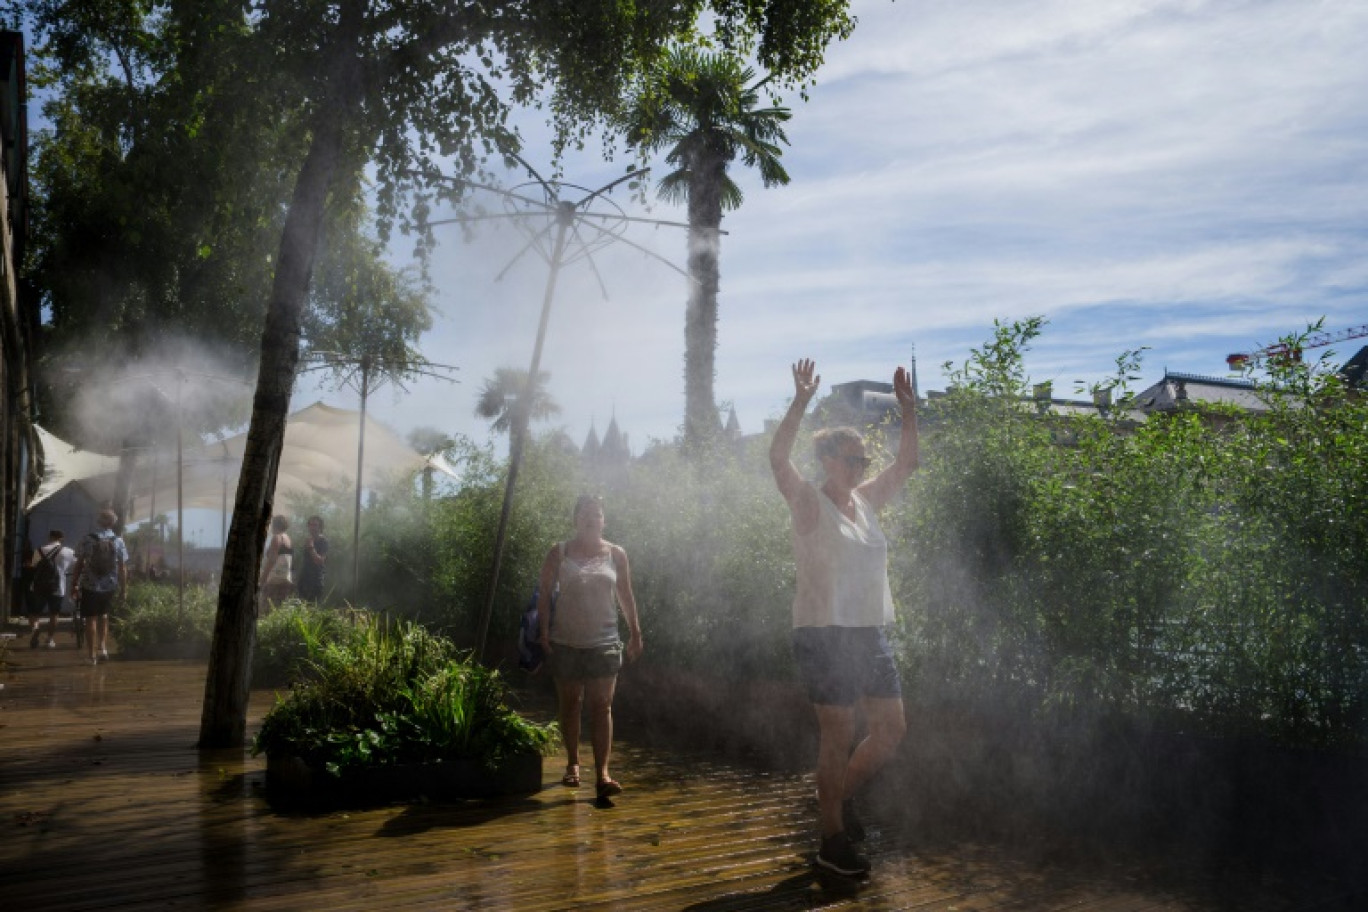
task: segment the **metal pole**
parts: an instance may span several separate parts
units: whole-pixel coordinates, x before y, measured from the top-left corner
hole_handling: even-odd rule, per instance
[[[224,453],[221,475],[222,483],[221,512],[221,548],[226,549],[228,506],[228,471],[229,453],[226,442],[222,442]]]
[[[177,487],[178,543],[178,572],[179,576],[178,589],[178,607],[179,617],[183,618],[185,607],[185,576],[184,545],[185,531],[183,515],[183,432],[182,391],[184,376],[181,370],[176,371],[176,413]]]
[[[359,535],[362,501],[364,446],[366,426],[366,412],[371,364],[370,354],[361,357],[360,412],[360,422],[358,440],[355,504],[352,557],[353,599],[357,598],[359,590]]]
[[[539,368],[550,311],[568,231],[574,220],[575,204],[560,201],[557,213],[557,231],[533,354],[522,398],[515,408],[510,444],[510,465],[495,542],[493,563],[488,593],[478,632],[477,659],[482,662],[496,595],[513,496],[530,415],[531,398]]]
[[[156,498],[158,478],[159,456],[159,452],[154,440],[152,451],[153,464],[152,465],[152,481],[150,494],[149,513],[149,521],[154,533],[157,531],[156,514]],[[159,537],[157,543],[160,547],[161,543]]]

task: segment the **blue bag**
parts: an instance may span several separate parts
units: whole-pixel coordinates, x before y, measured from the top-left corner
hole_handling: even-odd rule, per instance
[[[530,601],[521,618],[518,640],[519,667],[530,673],[537,673],[545,662],[545,652],[540,643],[539,614],[538,606],[539,594],[539,585],[533,591]],[[558,593],[553,591],[551,598],[551,609],[553,614]]]

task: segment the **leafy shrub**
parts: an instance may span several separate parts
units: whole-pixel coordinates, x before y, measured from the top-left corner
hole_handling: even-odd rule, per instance
[[[208,657],[217,606],[217,590],[209,587],[186,586],[183,605],[177,587],[153,583],[135,583],[129,586],[127,601],[112,612],[110,627],[124,654],[151,656],[169,654],[185,657]]]
[[[493,769],[506,757],[530,752],[549,753],[559,743],[556,726],[530,723],[507,707],[505,685],[499,674],[469,661],[450,642],[411,623],[383,624],[364,615],[342,640],[311,643],[302,681],[266,715],[252,752],[298,757],[337,776],[349,768],[460,759],[477,759]]]
[[[296,599],[288,599],[257,623],[256,644],[253,656],[252,679],[254,686],[276,686],[285,684],[299,677],[312,651],[317,651],[326,644],[346,639],[356,615]]]
[[[1133,428],[1102,417],[1059,419],[1034,415],[1025,400],[1021,354],[1041,325],[1030,321],[999,328],[994,340],[951,376],[957,387],[929,413],[922,472],[913,478],[910,496],[892,507],[886,524],[897,541],[892,582],[900,609],[901,654],[912,688],[923,700],[961,700],[1065,718],[1118,715],[1211,734],[1252,734],[1303,745],[1362,744],[1368,733],[1368,533],[1368,409],[1328,371],[1286,364],[1262,387],[1269,409],[1258,415],[1206,407],[1153,415]]]

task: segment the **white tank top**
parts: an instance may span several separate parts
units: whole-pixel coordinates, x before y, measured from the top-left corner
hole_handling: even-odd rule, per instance
[[[806,534],[793,533],[797,580],[792,616],[794,627],[817,626],[863,627],[889,625],[895,618],[887,570],[887,540],[869,503],[855,490],[851,495],[856,514],[855,521],[845,516],[821,490],[808,481],[820,505],[817,526]]]
[[[562,542],[558,583],[559,591],[549,637],[551,642],[575,648],[592,648],[617,644],[619,640],[615,595],[617,576],[610,545],[609,553],[580,562],[567,555]]]

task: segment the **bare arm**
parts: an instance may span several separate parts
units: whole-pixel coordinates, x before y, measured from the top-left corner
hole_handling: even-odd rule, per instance
[[[912,387],[910,374],[902,367],[898,367],[895,372],[893,383],[895,394],[901,408],[902,424],[898,452],[895,460],[878,475],[858,487],[860,492],[875,510],[881,509],[899,493],[912,473],[919,466],[919,450],[915,392]]]
[[[791,454],[803,416],[809,403],[820,385],[820,376],[815,374],[815,363],[810,359],[801,359],[792,367],[795,395],[772,440],[769,454],[771,469],[780,492],[788,503],[798,532],[807,531],[815,527],[820,507],[812,490],[792,462]]]
[[[619,604],[628,624],[629,632],[629,641],[626,648],[626,660],[632,661],[639,657],[644,648],[637,608],[632,587],[629,562],[625,550],[613,544],[612,553],[617,572],[616,590]]]
[[[259,581],[259,587],[264,585],[266,581],[269,577],[279,556],[280,543],[279,539],[279,535],[272,535],[265,559],[263,563]]]

